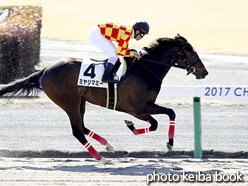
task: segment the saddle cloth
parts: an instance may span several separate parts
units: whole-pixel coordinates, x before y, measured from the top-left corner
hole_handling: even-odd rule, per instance
[[[94,87],[103,88],[108,88],[108,83],[104,83],[101,81],[104,71],[105,67],[104,66],[104,62],[97,62],[94,60],[89,59],[87,58],[82,61],[79,75],[77,84],[80,86]],[[127,69],[125,60],[123,58],[119,58],[121,64],[116,74],[120,80],[121,77],[125,74],[126,70]]]

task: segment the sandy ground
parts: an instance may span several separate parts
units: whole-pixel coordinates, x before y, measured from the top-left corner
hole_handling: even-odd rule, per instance
[[[1,143],[0,150],[21,151],[31,151],[52,150],[78,152],[86,151],[78,141],[74,138],[72,134],[69,120],[65,112],[53,103],[46,97],[46,96],[42,96],[36,99],[1,100],[0,115],[1,120],[0,125],[0,141]],[[127,114],[110,110],[89,104],[87,104],[87,111],[85,115],[85,126],[106,138],[114,146],[116,151],[126,151],[130,152],[141,151],[167,151],[166,146],[169,120],[166,115],[154,115],[159,124],[157,131],[144,135],[134,136],[125,125],[124,120],[132,120],[137,128],[141,128],[149,126],[146,122],[141,121]],[[247,105],[239,104],[206,101],[202,100],[202,142],[203,150],[209,150],[228,152],[239,152],[241,151],[248,152],[248,139],[247,134],[248,128],[247,123],[248,119],[247,112]],[[192,98],[185,98],[181,100],[176,98],[169,100],[165,98],[160,98],[157,103],[166,107],[173,108],[177,115],[174,151],[192,151],[194,148],[194,133]],[[93,140],[89,139],[93,146],[99,151],[105,151],[105,148]]]
[[[202,0],[187,0],[189,1],[176,0],[172,1],[168,0],[157,0],[153,1],[147,0],[140,0],[134,1],[128,0],[124,1],[108,0],[109,1],[95,0],[88,1],[82,0],[28,0],[1,0],[0,5],[25,5],[29,4],[36,5],[41,5],[43,8],[43,24],[41,36],[50,38],[79,41],[88,43],[88,32],[94,25],[102,21],[115,21],[130,25],[139,20],[144,20],[148,21],[151,27],[150,35],[152,39],[168,36],[173,37],[178,33],[187,38],[195,47],[197,51],[202,50],[210,52],[215,52],[238,54],[248,54],[247,44],[248,38],[248,26],[247,22],[248,18],[248,4],[246,0],[227,1],[225,0],[210,0],[206,1]],[[132,41],[130,46],[137,46],[141,47],[150,42],[149,38],[139,42]]]
[[[0,185],[7,186],[18,185],[30,185],[34,186],[39,185],[96,185],[125,186],[130,185],[141,186],[149,184],[152,185],[199,185],[203,184],[214,185],[242,185],[244,186],[248,184],[248,160],[230,159],[205,159],[201,160],[193,159],[164,159],[160,158],[152,159],[122,158],[113,159],[112,164],[108,165],[103,165],[91,159],[58,159],[54,158],[48,159],[38,158],[40,159],[24,158],[20,159],[10,158],[0,158]],[[229,180],[229,182],[224,182],[222,179]],[[154,181],[157,176],[156,181]]]

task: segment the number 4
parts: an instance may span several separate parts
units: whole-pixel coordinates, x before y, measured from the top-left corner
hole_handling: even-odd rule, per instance
[[[85,76],[91,76],[89,77],[94,78],[96,76],[95,71],[95,64],[90,64],[83,74]]]

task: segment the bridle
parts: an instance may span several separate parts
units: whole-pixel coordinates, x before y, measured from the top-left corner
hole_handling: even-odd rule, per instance
[[[201,61],[199,57],[198,56],[194,50],[194,52],[198,58],[195,62],[191,62],[191,61],[187,56],[185,53],[183,48],[190,44],[187,41],[183,46],[179,46],[179,51],[178,49],[177,55],[174,56],[172,61],[174,62],[171,64],[164,63],[162,62],[149,59],[142,57],[140,61],[140,62],[143,66],[148,71],[157,79],[161,82],[162,82],[162,79],[159,77],[148,67],[141,61],[144,61],[158,64],[170,67],[173,67],[181,69],[185,69],[187,71],[187,75],[188,75],[195,72],[196,71],[195,66],[195,65]],[[187,67],[182,67],[177,64],[177,60],[181,57],[186,66]],[[192,69],[194,70],[191,70]]]
[[[178,67],[176,68],[186,69],[187,73],[187,75],[188,75],[195,72],[196,71],[195,66],[195,65],[201,61],[199,57],[198,56],[194,50],[194,52],[198,59],[194,62],[192,63],[190,59],[188,58],[183,49],[186,46],[190,44],[187,41],[186,44],[182,46],[179,46],[179,49],[178,54],[176,58],[173,63],[174,64],[176,64],[176,62],[181,55],[181,57],[186,66],[186,68],[181,67],[177,65],[172,65],[172,67]],[[191,70],[192,69],[194,70]]]

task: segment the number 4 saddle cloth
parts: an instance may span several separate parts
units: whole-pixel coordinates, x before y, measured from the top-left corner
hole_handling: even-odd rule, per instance
[[[85,59],[82,61],[78,80],[78,85],[81,86],[95,87],[102,88],[106,88],[107,91],[106,108],[110,109],[115,110],[115,109],[117,102],[117,84],[108,83],[104,83],[101,81],[104,71],[106,63],[107,60],[103,61],[99,61],[91,59]],[[123,58],[119,58],[119,59],[116,63],[113,69],[118,79],[120,80],[122,76],[126,73],[127,66],[125,61]]]
[[[77,84],[80,86],[96,87],[101,88],[108,88],[108,83],[103,83],[102,80],[101,81],[103,75],[106,63],[106,61],[100,61],[92,59],[83,59],[82,61],[80,70]],[[116,76],[118,77],[119,81],[124,74],[125,74],[127,67],[125,60],[123,58],[119,58],[119,59],[116,63],[114,69],[116,69]],[[117,85],[116,83],[115,86]]]

